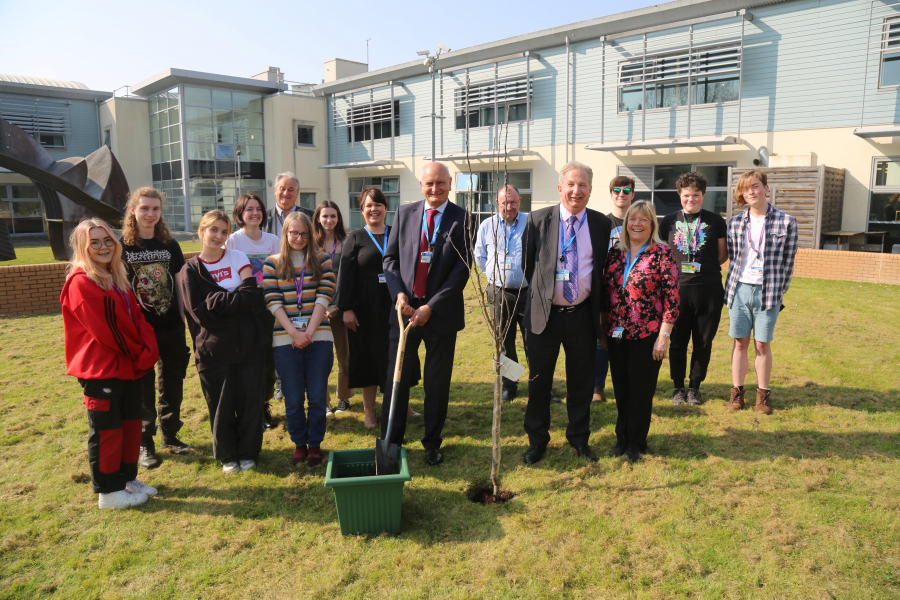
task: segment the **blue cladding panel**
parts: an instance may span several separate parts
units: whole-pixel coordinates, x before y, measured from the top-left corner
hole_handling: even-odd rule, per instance
[[[56,160],[72,157],[85,157],[99,148],[101,144],[97,109],[97,105],[92,101],[63,99],[59,98],[47,98],[36,95],[31,95],[4,93],[1,97],[17,102],[27,103],[39,100],[58,106],[65,112],[64,106],[67,110],[68,125],[69,131],[66,136],[66,147],[61,149],[47,148],[47,153]]]

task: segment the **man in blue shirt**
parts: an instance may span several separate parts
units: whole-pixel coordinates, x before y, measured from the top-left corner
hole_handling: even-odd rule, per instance
[[[526,337],[524,320],[527,283],[524,277],[522,254],[523,250],[522,238],[527,224],[527,213],[520,213],[521,198],[516,186],[506,184],[498,193],[497,201],[499,213],[481,223],[479,228],[474,256],[479,269],[488,276],[487,299],[491,306],[500,303],[501,327],[506,333],[503,343],[504,354],[512,360],[518,362],[516,347],[516,324],[522,330],[523,342]],[[517,382],[503,377],[502,402],[508,402],[517,396]]]

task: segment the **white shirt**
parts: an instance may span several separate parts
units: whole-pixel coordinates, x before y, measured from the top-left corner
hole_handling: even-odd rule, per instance
[[[585,208],[576,215],[575,231],[576,230],[575,244],[577,244],[578,268],[578,292],[575,302],[571,303],[566,300],[563,293],[564,281],[555,281],[552,304],[561,306],[578,305],[590,296],[593,266],[593,255],[592,246]],[[563,253],[564,239],[568,218],[573,215],[560,203],[559,207],[560,215],[559,240],[554,272],[566,269],[572,270],[558,259]]]
[[[208,262],[202,259],[199,260],[212,277],[218,284],[229,292],[232,292],[238,288],[242,281],[240,274],[242,268],[250,266],[250,261],[244,253],[239,251],[226,249],[220,259],[214,262]]]
[[[280,240],[276,235],[264,232],[261,232],[262,236],[257,242],[248,237],[242,229],[237,229],[228,239],[226,243],[226,248],[243,252],[249,260],[258,285],[262,286],[263,281],[262,272],[263,264],[266,258],[272,255],[280,253]]]
[[[431,209],[436,210],[437,212],[434,216],[434,228],[432,232],[433,237],[438,230],[439,230],[443,215],[449,201],[450,198],[435,209],[433,209],[426,199],[424,203],[424,212],[423,213],[424,217],[422,225],[422,234],[419,235],[428,237],[428,233],[426,228],[428,212],[427,211]],[[428,238],[429,244],[432,238]]]
[[[753,266],[763,267],[763,254],[766,241],[765,238],[765,216],[761,217],[754,217],[750,214],[749,234],[752,245],[745,236],[744,242],[746,251],[742,253],[740,264],[740,269],[739,282],[754,285],[763,285],[763,269],[752,269]]]

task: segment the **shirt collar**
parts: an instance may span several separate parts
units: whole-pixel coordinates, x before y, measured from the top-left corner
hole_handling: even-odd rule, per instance
[[[559,204],[561,221],[566,222],[572,215],[564,206],[562,203]],[[586,211],[586,207],[579,212],[575,215],[579,223],[583,217]]]
[[[444,212],[446,208],[449,203],[449,197],[442,205],[435,209],[433,210],[437,210],[439,214],[443,215]],[[425,201],[424,201],[425,205],[425,210],[428,210],[433,208],[427,203],[429,202]]]

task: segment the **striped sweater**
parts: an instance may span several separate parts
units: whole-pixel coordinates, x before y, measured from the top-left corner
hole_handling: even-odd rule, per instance
[[[290,320],[297,317],[311,319],[315,305],[319,304],[327,309],[335,292],[336,280],[332,268],[332,262],[329,256],[320,252],[318,257],[322,264],[324,273],[320,281],[315,281],[309,271],[304,276],[302,286],[302,296],[299,308],[294,279],[280,279],[276,273],[276,267],[282,255],[269,256],[263,264],[263,289],[268,310],[274,315],[278,308],[283,308]],[[328,319],[324,317],[312,338],[314,342],[319,341],[333,341],[333,337]],[[273,347],[291,345],[291,338],[276,319],[274,326]],[[296,277],[299,283],[305,262],[305,258],[302,252],[292,252],[292,260]]]

